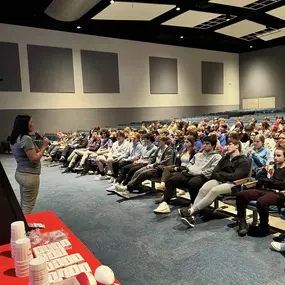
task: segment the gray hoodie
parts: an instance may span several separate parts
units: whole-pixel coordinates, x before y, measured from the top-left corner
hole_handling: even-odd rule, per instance
[[[193,158],[192,158],[187,166],[188,171],[191,175],[195,176],[202,175],[209,179],[210,179],[211,176],[214,169],[217,165],[221,158],[222,158],[218,151],[209,152],[203,151],[203,152],[195,154]]]

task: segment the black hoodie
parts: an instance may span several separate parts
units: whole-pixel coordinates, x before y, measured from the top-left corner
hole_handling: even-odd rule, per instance
[[[223,183],[230,182],[231,182],[248,177],[250,171],[251,163],[249,159],[245,156],[244,155],[236,156],[233,158],[231,160],[229,155],[225,155],[219,162],[212,174],[211,179],[215,179]]]

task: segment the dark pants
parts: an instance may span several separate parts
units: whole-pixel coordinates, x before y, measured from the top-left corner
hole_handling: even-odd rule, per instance
[[[122,183],[123,181],[123,185],[127,185],[131,180],[135,172],[145,166],[147,164],[130,164],[121,168],[121,170],[119,176],[117,180],[118,183]]]
[[[75,149],[76,148],[70,147],[68,144],[63,150],[62,153],[62,157],[63,155],[66,159]]]
[[[135,177],[133,177],[133,178],[127,185],[128,190],[131,192],[139,187],[141,183],[145,181],[146,180],[150,179],[153,177],[158,177],[162,175],[163,169],[161,168],[154,168],[146,169],[146,167],[142,167],[144,168],[139,170],[140,173]]]
[[[127,161],[113,161],[112,163],[113,173],[115,178],[117,178],[119,174],[119,170],[123,167],[132,163],[133,162]]]
[[[239,193],[238,194],[236,198],[237,214],[238,218],[243,219],[246,217],[246,209],[248,202],[253,201],[257,201],[256,205],[260,218],[260,227],[263,228],[267,228],[268,226],[268,218],[269,220],[268,207],[271,205],[279,205],[281,201],[280,196],[272,192],[265,191],[263,190],[258,190],[255,189],[251,190],[245,190]]]
[[[171,199],[174,195],[176,192],[176,188],[187,188],[189,191],[191,199],[191,203],[194,203],[194,201],[199,191],[199,190],[208,179],[205,177],[201,175],[196,176],[192,176],[188,173],[187,172],[179,173],[181,172],[176,172],[171,174],[166,182],[166,188],[164,194],[164,201],[168,203],[169,203]]]

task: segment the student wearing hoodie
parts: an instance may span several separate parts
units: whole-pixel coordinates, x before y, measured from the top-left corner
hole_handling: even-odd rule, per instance
[[[267,236],[270,232],[268,221],[269,220],[268,207],[271,205],[278,205],[284,204],[285,198],[284,194],[285,184],[285,148],[278,147],[274,152],[274,167],[271,172],[267,167],[269,178],[261,178],[257,181],[255,186],[258,189],[246,190],[243,191],[238,194],[236,199],[237,211],[237,216],[239,220],[239,225],[238,236],[244,236],[247,234],[253,236],[262,237]],[[257,208],[260,218],[260,223],[258,227],[253,227],[248,228],[245,218],[246,214],[246,208],[249,201],[256,201]],[[278,195],[276,192],[265,190],[268,189],[275,189],[281,191]]]
[[[143,146],[141,150],[141,156],[136,160],[132,162],[133,163],[122,167],[120,170],[118,179],[115,181],[118,182],[114,185],[127,185],[131,180],[136,171],[137,171],[147,165],[150,164],[156,152],[157,148],[154,144],[154,136],[150,133],[144,134],[142,140]]]
[[[125,186],[121,185],[115,185],[116,190],[115,193],[120,196],[127,199],[129,198],[129,194],[138,188],[142,182],[151,178],[156,177],[162,175],[163,169],[166,166],[173,164],[174,155],[174,151],[172,147],[167,145],[168,137],[164,136],[157,136],[158,147],[152,159],[149,164],[135,172],[133,176],[131,181]]]
[[[105,175],[104,164],[108,164],[109,169],[112,173],[113,175],[113,170],[112,165],[113,161],[118,161],[123,158],[128,151],[129,149],[129,143],[125,138],[125,133],[122,131],[118,131],[116,134],[117,140],[115,143],[114,142],[110,151],[104,155],[99,155],[96,159],[97,164],[99,169],[99,174],[95,176],[95,180],[104,180],[108,178]]]
[[[211,176],[214,169],[217,165],[221,158],[219,152],[214,150],[216,146],[217,140],[217,136],[208,136],[204,138],[203,142],[204,152],[196,153],[187,166],[186,165],[187,170],[180,172],[175,172],[170,176],[166,182],[166,188],[161,203],[154,211],[154,213],[160,213],[158,214],[166,213],[170,212],[169,204],[171,199],[175,193],[176,189],[180,187],[189,189],[191,200],[194,201],[200,188],[201,188],[206,181],[208,181]]]
[[[194,227],[195,223],[195,217],[197,213],[203,209],[211,204],[219,195],[224,194],[231,194],[236,188],[233,182],[240,179],[247,177],[249,173],[251,165],[249,159],[242,155],[241,156],[242,146],[241,142],[237,140],[231,139],[228,143],[227,148],[227,152],[225,156],[221,159],[211,175],[211,180],[205,183],[200,190],[195,200],[193,205],[189,208],[182,208],[178,210],[180,215],[182,217],[181,221],[188,226]]]
[[[265,146],[264,145],[265,141],[265,137],[261,134],[259,134],[254,137],[253,143],[253,147],[251,147],[245,151],[245,155],[253,160],[253,171],[254,171],[253,175],[256,176],[256,175],[260,169],[264,167],[266,165],[267,161],[271,154],[271,151]]]
[[[129,149],[125,154],[122,159],[118,160],[114,160],[112,163],[113,173],[111,180],[108,182],[113,183],[117,180],[119,174],[119,170],[123,167],[132,163],[140,158],[142,150],[142,145],[140,142],[140,138],[141,138],[139,133],[136,132],[131,135],[131,142],[129,145]],[[106,188],[109,190],[115,190],[115,185],[110,186],[112,187]]]

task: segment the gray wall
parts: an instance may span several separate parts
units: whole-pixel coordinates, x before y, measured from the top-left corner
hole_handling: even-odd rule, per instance
[[[250,98],[269,97],[276,97],[276,107],[285,107],[285,46],[281,46],[272,48],[240,54],[240,105],[242,108],[242,99]]]
[[[230,106],[220,106],[174,107],[130,108],[83,109],[72,109],[28,110],[0,110],[0,141],[6,139],[12,128],[15,117],[19,114],[28,114],[32,116],[36,125],[36,129],[42,133],[56,132],[57,130],[68,131],[80,129],[83,130],[90,129],[95,126],[117,126],[121,124],[146,120],[156,120],[169,119],[177,117],[192,116],[212,112],[235,110],[240,107],[236,105]]]

